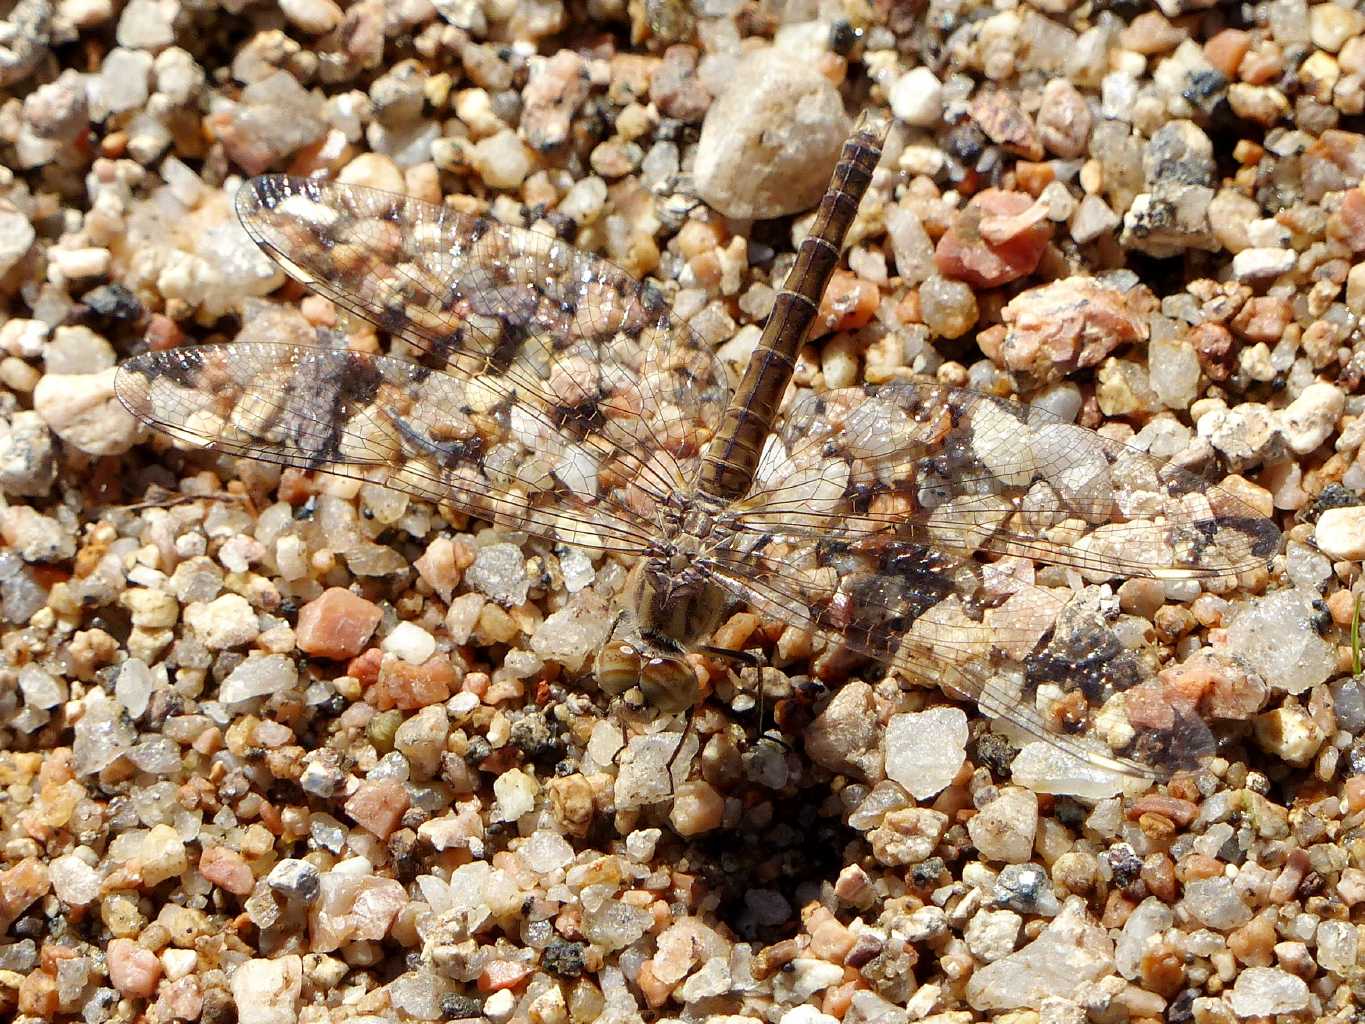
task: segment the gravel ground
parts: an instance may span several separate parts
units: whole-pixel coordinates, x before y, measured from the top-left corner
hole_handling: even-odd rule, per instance
[[[1350,635],[1365,548],[1365,347],[1356,321],[1365,310],[1365,14],[1348,3],[974,3],[543,0],[280,0],[18,0],[0,25],[0,1015],[7,1019],[282,1024],[338,1020],[909,1022],[1356,1020],[1365,898],[1365,703]],[[777,708],[789,747],[757,742],[753,699],[724,662],[699,658],[711,697],[668,782],[671,740],[614,717],[585,675],[628,566],[508,533],[380,488],[184,451],[147,432],[114,398],[114,367],[126,355],[207,340],[375,343],[374,331],[290,283],[235,224],[230,199],[244,176],[279,169],[387,188],[560,236],[653,280],[700,336],[738,366],[748,357],[856,111],[889,109],[897,122],[795,380],[815,390],[902,378],[931,379],[1037,403],[1108,435],[1206,469],[1286,533],[1270,569],[1215,588],[1132,580],[1107,591],[1113,628],[1178,682],[1238,697],[1217,758],[1164,784],[1110,786],[1020,768],[973,709],[873,672]],[[841,662],[799,631],[741,610],[721,627],[720,646],[761,648],[789,682],[834,681]]]

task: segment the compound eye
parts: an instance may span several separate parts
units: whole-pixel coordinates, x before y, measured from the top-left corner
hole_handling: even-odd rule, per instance
[[[664,714],[678,714],[691,708],[697,703],[699,696],[698,680],[694,668],[687,662],[676,658],[654,657],[645,662],[640,670],[639,683],[646,704]]]
[[[640,655],[630,644],[623,642],[612,642],[604,645],[598,652],[594,671],[599,687],[609,696],[619,696],[637,684],[640,680],[642,668]]]

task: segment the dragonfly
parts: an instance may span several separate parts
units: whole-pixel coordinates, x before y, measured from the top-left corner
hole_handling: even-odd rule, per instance
[[[880,157],[887,122],[870,113],[860,118],[842,151],[808,234],[736,387],[719,357],[669,306],[658,288],[561,239],[404,196],[316,178],[264,175],[245,182],[235,200],[244,229],[291,277],[392,338],[388,351],[273,343],[187,345],[135,355],[120,366],[116,393],[133,415],[189,447],[370,481],[546,541],[633,559],[612,630],[593,667],[597,685],[612,698],[628,693],[662,714],[686,713],[703,698],[688,653],[702,651],[729,610],[742,606],[958,699],[968,699],[1020,741],[1041,740],[1086,762],[1127,774],[1159,778],[1214,751],[1204,695],[1166,684],[1152,658],[1117,643],[1106,587],[1118,578],[1227,579],[1267,563],[1280,537],[1273,523],[1234,496],[1188,471],[1031,406],[938,383],[900,380],[820,391],[790,387],[799,355]]]

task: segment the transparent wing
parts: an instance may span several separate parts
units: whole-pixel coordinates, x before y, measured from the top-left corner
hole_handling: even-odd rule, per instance
[[[844,544],[803,537],[775,539],[748,553],[722,554],[713,570],[731,591],[760,613],[813,631],[835,647],[843,646],[888,664],[908,678],[975,702],[985,714],[1010,726],[1023,737],[1044,740],[1079,759],[1113,771],[1154,778],[1195,766],[1216,747],[1201,713],[1200,698],[1164,681],[1151,651],[1125,648],[1112,624],[1117,605],[1096,585],[1076,591],[1033,584],[1030,562],[1015,558],[985,565],[939,550],[897,540],[885,533]]]
[[[262,176],[245,183],[236,200],[244,228],[291,276],[398,338],[390,356],[374,357],[336,350],[260,345],[144,354],[124,365],[118,391],[135,415],[192,443],[262,460],[360,476],[542,535],[588,546],[641,551],[657,504],[694,479],[698,454],[714,431],[730,392],[723,367],[656,293],[615,266],[555,239],[373,189],[283,176]]]
[[[1124,576],[1205,578],[1227,576],[1265,564],[1279,543],[1276,527],[1233,496],[1145,453],[1013,402],[937,385],[899,383],[805,396],[784,413],[765,450],[753,490],[735,509],[738,528],[733,545],[716,555],[716,572],[735,593],[769,615],[813,629],[830,641],[894,665],[903,674],[971,697],[989,714],[1090,761],[1154,776],[1194,763],[1214,745],[1201,713],[1200,697],[1166,687],[1153,652],[1125,649],[1111,623],[1117,612],[1099,587],[1038,586],[1035,563],[1073,568],[1091,585]]]
[[[115,380],[118,397],[136,416],[190,446],[268,462],[367,480],[434,502],[446,501],[487,521],[569,543],[622,551],[641,551],[648,542],[650,523],[629,505],[628,488],[604,486],[598,456],[604,449],[587,438],[552,444],[533,408],[488,402],[476,384],[393,357],[306,346],[245,344],[186,347],[141,355],[125,362]]]
[[[1092,583],[1117,577],[1198,578],[1230,576],[1265,564],[1279,545],[1278,528],[1235,496],[1178,467],[1032,407],[975,392],[931,384],[895,383],[805,396],[785,412],[771,436],[751,494],[741,503],[742,528],[761,535],[775,531],[792,536],[822,536],[834,543],[879,534],[969,554],[1010,555],[1077,569]]]

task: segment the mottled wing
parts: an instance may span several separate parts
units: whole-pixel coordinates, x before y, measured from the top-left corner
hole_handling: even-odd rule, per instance
[[[981,564],[971,558],[897,539],[888,532],[847,542],[800,534],[769,534],[750,549],[719,554],[712,571],[736,596],[764,615],[814,632],[836,648],[846,648],[886,663],[911,680],[975,702],[982,711],[1025,739],[1041,739],[1084,761],[1124,774],[1159,777],[1196,764],[1215,749],[1213,738],[1200,713],[1199,699],[1165,683],[1151,651],[1131,644],[1131,632],[1116,629],[1117,603],[1105,589],[1093,585],[1077,590],[1036,585],[1031,563],[1019,558]]]
[[[771,436],[751,494],[738,504],[739,538],[717,569],[736,593],[770,615],[806,626],[836,643],[893,664],[904,674],[971,696],[988,713],[1095,762],[1153,775],[1186,765],[1212,749],[1212,738],[1200,715],[1199,696],[1167,691],[1151,653],[1125,647],[1112,623],[1118,612],[1099,587],[1038,586],[1035,563],[1068,567],[1093,584],[1120,577],[1203,578],[1227,576],[1265,564],[1279,542],[1276,527],[1232,495],[1131,447],[1015,403],[944,386],[900,383],[805,396],[788,410]]]
[[[1228,577],[1266,564],[1279,545],[1276,526],[1234,495],[1177,466],[1032,407],[975,392],[932,384],[894,383],[805,396],[786,411],[771,436],[752,491],[742,503],[744,528],[761,534],[779,528],[789,534],[818,535],[832,542],[883,534],[970,554],[1011,555],[1077,569],[1092,583],[1123,576],[1166,579]]]
[[[578,442],[549,445],[532,410],[522,408],[503,416],[487,405],[476,384],[393,357],[317,347],[247,343],[185,347],[141,355],[124,363],[115,381],[119,398],[136,416],[188,446],[309,470],[319,470],[388,486],[433,503],[446,502],[490,522],[572,544],[624,551],[639,551],[648,541],[649,522],[623,504],[616,490],[600,487],[591,450]]]
[[[654,291],[615,266],[558,240],[390,193],[309,179],[268,176],[249,181],[237,195],[238,212],[247,231],[291,276],[398,338],[388,357],[270,345],[149,353],[125,364],[119,392],[136,415],[195,444],[268,461],[359,476],[545,536],[593,547],[638,551],[646,545],[657,504],[694,479],[699,451],[714,431],[730,392],[722,366]]]

